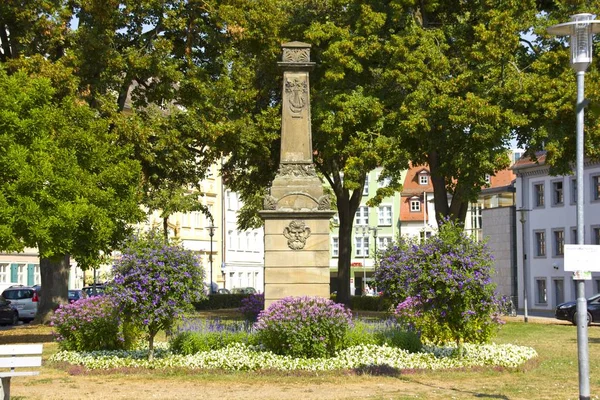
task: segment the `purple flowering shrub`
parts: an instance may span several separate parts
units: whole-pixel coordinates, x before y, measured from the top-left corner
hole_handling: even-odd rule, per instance
[[[264,300],[264,294],[259,293],[257,294],[251,294],[241,300],[241,306],[239,310],[247,321],[254,322],[257,320],[259,314],[264,308],[265,301]]]
[[[378,285],[397,305],[395,313],[399,321],[408,327],[416,329],[423,339],[439,343],[454,341],[459,345],[464,342],[483,343],[489,341],[501,323],[499,318],[501,302],[495,292],[495,285],[491,281],[492,265],[492,256],[484,243],[476,242],[465,234],[461,226],[448,220],[440,225],[438,234],[422,242],[403,238],[397,245],[389,247],[383,254],[374,274]]]
[[[125,342],[122,330],[122,325],[115,302],[107,296],[96,296],[81,299],[70,304],[60,305],[51,318],[50,324],[54,329],[53,333],[61,350],[79,351],[112,350],[125,348]]]
[[[115,298],[119,308],[127,318],[128,322],[143,330],[148,341],[149,359],[153,358],[154,338],[160,330],[171,331],[177,319],[187,311],[193,311],[193,303],[204,299],[203,286],[204,273],[194,253],[168,241],[158,231],[152,231],[146,234],[130,237],[122,251],[122,257],[113,265],[113,280],[107,288],[107,293]]]
[[[331,300],[318,297],[288,297],[273,303],[265,310],[260,313],[254,327],[258,340],[266,349],[278,354],[301,358],[311,358],[332,356],[345,345],[347,332],[352,325],[352,313],[342,305],[336,303]]]

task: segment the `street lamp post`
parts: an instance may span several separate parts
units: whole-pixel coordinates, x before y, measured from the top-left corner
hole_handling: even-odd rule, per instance
[[[213,238],[215,233],[216,227],[214,224],[213,220],[211,218],[211,222],[209,226],[207,227],[210,239],[210,249],[209,256],[210,274],[209,283],[210,291],[209,289],[210,295],[214,293],[212,282],[213,276]]]
[[[576,174],[577,196],[576,212],[577,216],[577,244],[584,245],[584,211],[583,207],[584,197],[583,187],[584,139],[584,109],[587,103],[584,97],[584,79],[585,73],[592,60],[592,34],[600,32],[600,21],[593,19],[594,15],[587,13],[582,13],[571,16],[570,22],[560,24],[552,26],[547,29],[550,34],[570,37],[571,57],[571,65],[576,72],[577,82],[576,127]],[[579,381],[580,399],[590,399],[589,374],[587,318],[587,302],[585,296],[585,281],[580,278],[577,282],[577,327],[579,370]]]
[[[363,237],[362,244],[363,266],[363,284],[362,295],[366,295],[366,254],[368,247],[367,245],[366,247],[366,239],[368,231],[368,226],[363,226],[362,229],[362,239]]]
[[[524,208],[519,208],[520,217],[519,221],[521,222],[522,230],[522,245],[523,253],[522,257],[523,279],[523,300],[524,318],[524,322],[527,323],[528,321],[528,302],[527,289],[528,283],[527,264],[526,239],[525,241],[526,235],[525,225],[528,209]]]

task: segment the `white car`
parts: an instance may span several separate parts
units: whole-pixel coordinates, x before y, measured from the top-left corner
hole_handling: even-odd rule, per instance
[[[2,297],[7,300],[9,300],[11,305],[18,311],[20,321],[29,322],[34,319],[37,312],[39,297],[38,291],[34,287],[19,285],[14,285],[2,291]]]

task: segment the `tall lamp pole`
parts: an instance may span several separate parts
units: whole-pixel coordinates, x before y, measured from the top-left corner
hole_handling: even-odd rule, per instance
[[[209,291],[211,295],[212,294],[214,293],[212,282],[213,276],[213,238],[215,233],[216,227],[214,224],[213,220],[211,218],[211,222],[209,226],[207,227],[210,239],[210,249],[209,256],[210,274],[209,283],[210,289]]]
[[[366,295],[366,253],[368,249],[368,246],[366,246],[366,239],[368,231],[368,226],[363,226],[362,229],[362,235],[363,239],[362,241],[363,269],[363,282],[362,295]]]
[[[584,97],[584,79],[585,73],[592,60],[592,37],[594,33],[600,32],[600,21],[594,19],[594,15],[589,13],[573,14],[569,22],[551,26],[547,30],[550,34],[570,37],[571,57],[571,65],[576,72],[577,82],[576,127],[576,170],[577,202],[576,206],[577,220],[577,244],[584,245],[584,194],[583,190],[584,184],[583,179],[584,147],[584,109],[587,103]],[[585,296],[585,280],[577,279],[577,328],[579,371],[579,389],[580,399],[584,400],[590,399],[588,344],[587,319],[587,302]]]
[[[528,321],[528,301],[527,288],[528,284],[527,263],[526,240],[525,241],[526,235],[525,226],[528,209],[524,208],[519,208],[520,217],[519,221],[521,222],[522,230],[522,244],[523,254],[522,258],[523,264],[523,300],[524,318],[524,322],[527,323]]]

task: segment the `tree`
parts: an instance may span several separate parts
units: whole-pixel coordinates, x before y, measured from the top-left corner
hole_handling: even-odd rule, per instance
[[[174,243],[170,243],[155,230],[148,233],[132,237],[124,245],[120,259],[116,261],[113,267],[114,279],[107,289],[107,293],[116,298],[123,315],[133,323],[146,331],[149,351],[148,358],[152,361],[154,348],[154,338],[160,330],[171,331],[176,321],[184,312],[193,310],[193,303],[202,300],[205,296],[203,289],[204,274],[194,253]]]
[[[8,75],[32,63],[26,60],[42,57],[46,60],[44,73],[53,70],[48,77],[58,99],[67,96],[89,104],[98,124],[104,123],[109,136],[98,136],[98,140],[107,139],[116,156],[132,164],[122,180],[129,180],[130,193],[122,199],[125,204],[133,192],[145,194],[136,199],[152,211],[160,207],[164,221],[174,212],[206,209],[188,189],[201,181],[208,165],[220,156],[212,138],[222,132],[218,127],[227,111],[218,100],[223,83],[218,79],[219,71],[228,67],[219,56],[221,49],[226,48],[227,31],[221,29],[214,2],[189,2],[184,0],[154,1],[111,1],[85,0],[73,2],[64,0],[19,2],[11,0],[0,3],[0,62],[7,64]],[[48,299],[67,302],[66,268],[69,259],[64,246],[40,250],[42,270],[42,283]],[[85,258],[81,253],[78,257],[82,268],[97,264],[99,253],[96,249]],[[105,225],[105,231],[115,230],[113,245],[117,243],[117,231],[126,227],[117,216],[117,221]],[[139,222],[141,213],[133,211],[124,219],[130,222]],[[139,163],[143,174],[142,179],[134,183],[129,176],[139,173]],[[52,309],[51,304],[42,300],[42,310]],[[49,264],[44,254],[50,254],[54,261]],[[103,252],[107,254],[112,250],[103,244]],[[57,273],[54,277],[50,272],[55,265]],[[51,247],[52,243],[39,243]],[[127,111],[125,116],[116,113]]]
[[[119,117],[107,106],[102,117],[76,94],[77,83],[69,71],[59,64],[53,64],[37,56],[23,61],[10,76],[0,64],[0,140],[4,149],[0,156],[0,248],[5,251],[22,251],[24,247],[39,248],[42,290],[37,319],[44,323],[61,300],[66,302],[71,257],[84,269],[97,266],[102,260],[102,254],[108,254],[114,245],[124,238],[129,224],[140,221],[139,196],[140,168],[138,163],[131,159],[131,146],[117,146]]]
[[[493,259],[485,244],[476,241],[466,235],[462,226],[447,219],[440,226],[437,234],[423,242],[404,238],[384,252],[375,273],[378,288],[382,288],[386,295],[391,297],[397,306],[396,312],[402,321],[411,323],[424,339],[436,342],[454,341],[459,346],[464,342],[481,343],[489,341],[499,324],[500,301],[494,293],[495,285],[491,280]]]
[[[224,137],[235,150],[227,160],[223,168],[223,176],[226,184],[241,195],[246,207],[242,220],[246,226],[259,221],[248,208],[261,209],[261,196],[275,175],[279,159],[279,145],[281,82],[281,74],[275,67],[280,55],[280,43],[295,40],[305,41],[312,45],[311,57],[318,67],[311,74],[311,97],[314,161],[318,171],[334,192],[340,221],[340,252],[338,262],[338,301],[348,304],[349,299],[352,228],[355,212],[360,204],[365,178],[369,171],[383,164],[393,141],[385,136],[386,113],[381,101],[375,94],[377,90],[376,67],[381,60],[377,56],[380,43],[376,38],[379,31],[384,31],[386,17],[376,10],[377,5],[351,1],[314,2],[308,0],[296,2],[271,0],[253,4],[253,13],[244,13],[240,2],[236,13],[227,14],[226,19],[231,26],[240,26],[232,44],[235,52],[231,55],[231,80],[240,83],[230,100],[237,119],[230,133]],[[398,179],[400,171],[388,170],[387,174]],[[396,148],[396,163],[405,153]]]

